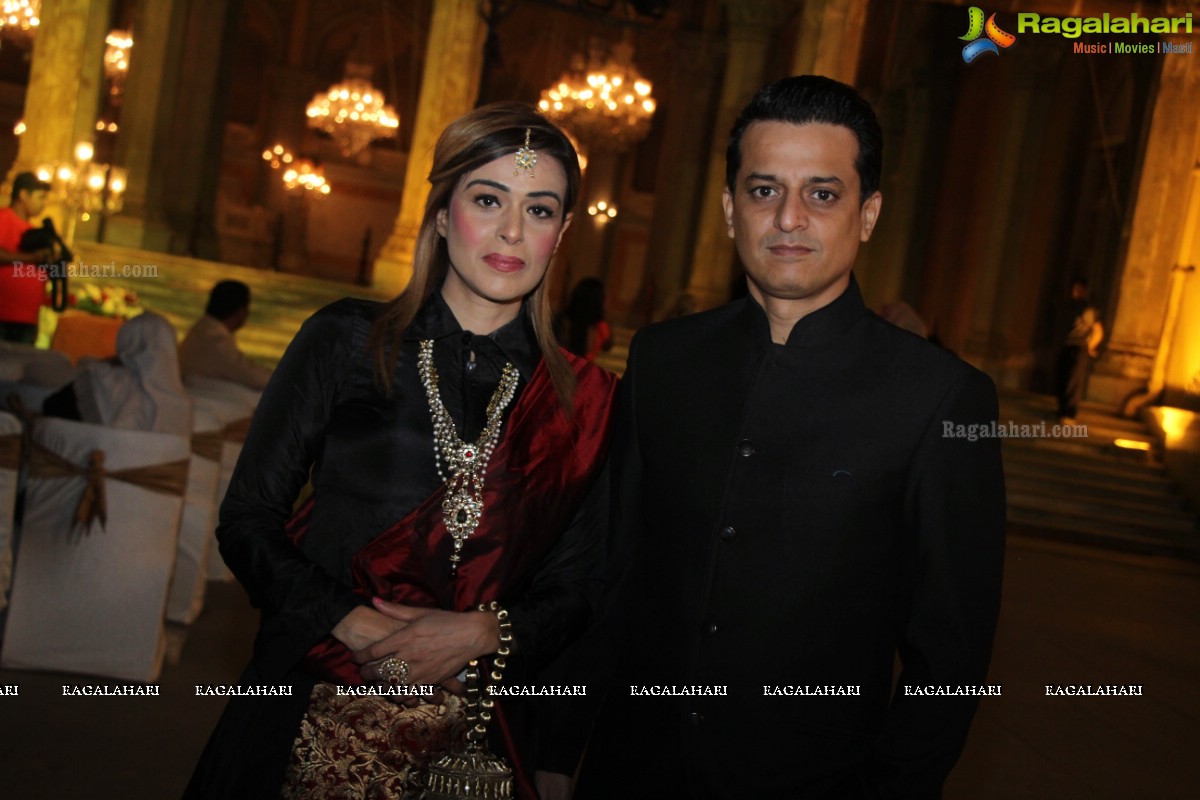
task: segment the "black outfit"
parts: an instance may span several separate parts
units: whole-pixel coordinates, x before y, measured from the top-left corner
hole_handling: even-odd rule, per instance
[[[16,322],[0,321],[0,341],[31,345],[35,344],[38,332],[38,325]]]
[[[477,438],[485,422],[487,405],[506,361],[514,363],[521,375],[518,397],[542,357],[526,312],[486,337],[463,331],[439,294],[433,294],[405,332],[390,399],[374,385],[367,340],[379,303],[347,299],[330,305],[307,320],[285,354],[263,394],[222,508],[217,533],[222,555],[263,615],[252,660],[240,681],[244,685],[293,685],[293,697],[232,699],[196,769],[185,797],[276,797],[315,679],[298,667],[304,655],[361,601],[351,591],[350,561],[356,552],[428,498],[441,483],[435,467],[431,415],[416,366],[418,340],[432,338],[441,396],[466,441]],[[511,657],[505,680],[519,681],[540,669],[590,621],[603,542],[607,477],[602,478],[519,599],[507,601],[520,653]],[[315,498],[308,534],[297,548],[282,533],[297,495],[310,476]],[[522,741],[530,737],[519,703],[509,703]]]
[[[959,754],[978,701],[969,697],[920,697],[891,692],[895,654],[903,660],[902,686],[983,685],[999,606],[1004,530],[1004,494],[998,441],[944,437],[944,422],[984,424],[998,415],[991,379],[946,352],[882,320],[865,308],[854,279],[839,299],[798,321],[784,346],[772,344],[766,313],[751,299],[649,327],[635,337],[622,387],[611,456],[614,534],[629,565],[603,629],[621,662],[589,744],[576,798],[749,798],[935,797]],[[632,686],[727,686],[728,696],[634,697]],[[860,687],[860,696],[767,696],[767,687]]]

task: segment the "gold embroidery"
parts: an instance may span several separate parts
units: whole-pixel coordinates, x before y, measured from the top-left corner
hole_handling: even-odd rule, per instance
[[[443,704],[425,703],[410,709],[383,696],[339,695],[333,684],[319,683],[314,689],[293,750],[282,793],[283,800],[324,800],[334,797],[350,800],[417,800],[423,791],[428,763],[446,753],[463,749],[467,726],[461,698],[448,694]]]

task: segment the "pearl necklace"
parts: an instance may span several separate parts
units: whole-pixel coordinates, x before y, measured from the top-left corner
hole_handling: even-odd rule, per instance
[[[452,418],[441,399],[438,386],[439,376],[433,362],[433,340],[422,340],[419,347],[418,372],[425,388],[433,422],[435,466],[446,487],[442,507],[446,528],[453,538],[453,552],[450,556],[452,577],[456,574],[464,542],[478,527],[483,509],[483,485],[489,460],[499,439],[503,412],[514,396],[520,375],[512,363],[506,363],[499,382],[488,404],[486,423],[475,444],[466,443],[459,437]],[[443,473],[443,460],[449,475]]]

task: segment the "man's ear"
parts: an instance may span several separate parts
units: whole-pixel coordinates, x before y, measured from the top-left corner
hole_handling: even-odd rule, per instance
[[[871,236],[879,216],[881,208],[882,198],[881,193],[877,191],[863,203],[861,211],[861,221],[860,242],[867,242]]]
[[[722,193],[722,203],[727,229],[727,234],[729,238],[734,239],[734,234],[733,215],[734,211],[734,199],[728,187],[725,187]]]

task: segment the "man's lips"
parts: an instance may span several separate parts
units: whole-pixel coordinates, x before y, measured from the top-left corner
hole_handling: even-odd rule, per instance
[[[501,254],[492,253],[483,257],[483,261],[496,271],[508,273],[518,271],[525,266],[524,260],[520,258],[500,255]]]
[[[785,258],[792,257],[801,257],[814,252],[815,248],[797,243],[777,243],[767,247],[767,250],[776,256]]]

